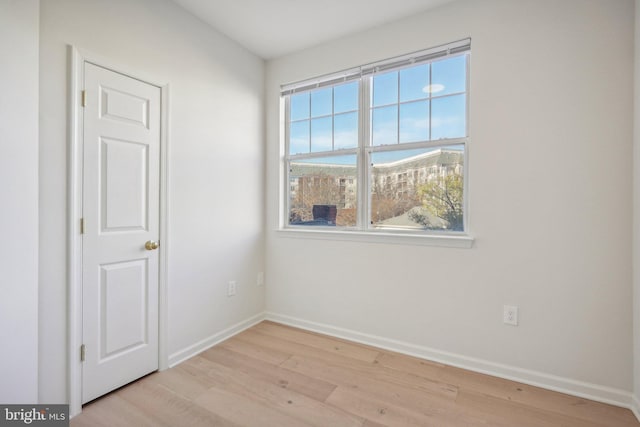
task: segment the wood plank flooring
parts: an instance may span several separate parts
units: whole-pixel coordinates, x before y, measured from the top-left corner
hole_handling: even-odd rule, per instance
[[[70,420],[73,427],[162,426],[245,426],[268,427],[309,426],[328,427],[357,426],[368,427],[391,426],[492,426],[502,427],[553,426],[607,427],[640,425],[630,410],[620,408],[366,346],[265,321],[169,370],[152,374],[84,406],[82,414]]]

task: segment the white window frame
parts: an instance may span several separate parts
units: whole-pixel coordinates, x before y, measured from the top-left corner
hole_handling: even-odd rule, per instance
[[[281,161],[282,169],[279,177],[284,180],[281,195],[279,232],[286,237],[358,241],[382,243],[411,244],[468,248],[472,246],[474,240],[469,231],[469,193],[468,164],[470,140],[469,132],[470,38],[456,42],[316,78],[282,86],[281,107]],[[375,153],[393,151],[446,147],[461,144],[464,148],[463,181],[463,231],[439,231],[419,229],[406,230],[399,228],[375,228],[370,226],[371,186],[371,156]],[[375,146],[370,144],[371,114],[371,105],[370,98],[372,77],[378,72],[397,71],[417,65],[431,63],[445,58],[467,54],[466,68],[466,104],[465,137],[414,142]],[[315,227],[289,224],[290,206],[290,163],[295,160],[332,157],[331,156],[354,155],[356,158],[357,178],[357,223],[355,227]],[[332,87],[358,79],[359,100],[358,117],[358,146],[355,148],[290,155],[289,151],[290,95],[311,91],[325,87]]]

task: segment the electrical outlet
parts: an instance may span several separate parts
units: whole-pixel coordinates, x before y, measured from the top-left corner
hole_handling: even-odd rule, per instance
[[[259,272],[257,275],[257,283],[256,281],[257,286],[264,286],[264,272]]]
[[[228,290],[227,295],[230,297],[236,295],[237,286],[236,285],[236,281],[229,281],[228,284]]]
[[[504,305],[503,308],[503,322],[506,324],[516,326],[518,325],[518,307],[516,306],[512,306]]]

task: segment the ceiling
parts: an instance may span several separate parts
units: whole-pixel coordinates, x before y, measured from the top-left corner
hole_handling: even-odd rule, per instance
[[[173,0],[191,13],[256,54],[265,59],[271,59],[377,26],[383,23],[403,18],[454,0]]]

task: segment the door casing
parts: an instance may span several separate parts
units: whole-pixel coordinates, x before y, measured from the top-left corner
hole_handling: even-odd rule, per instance
[[[71,417],[82,412],[82,363],[80,359],[80,347],[82,343],[82,236],[80,232],[80,221],[82,217],[83,129],[82,91],[84,87],[84,63],[88,62],[145,82],[161,89],[160,113],[161,117],[160,132],[160,180],[159,239],[163,247],[159,254],[159,304],[158,308],[159,322],[159,370],[168,369],[167,285],[168,245],[168,184],[169,106],[169,84],[153,77],[73,46],[68,46],[69,72],[68,115],[69,119],[68,184],[67,228],[68,326],[67,366],[68,380],[67,384],[69,408]]]

